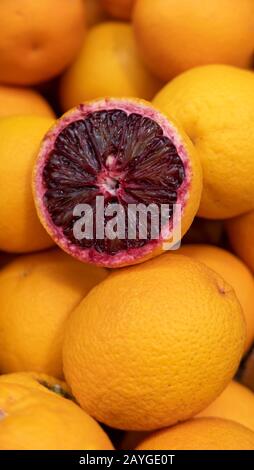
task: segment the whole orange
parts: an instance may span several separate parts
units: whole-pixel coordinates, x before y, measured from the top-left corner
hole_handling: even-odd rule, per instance
[[[252,271],[254,274],[254,246],[253,242],[254,236],[254,211],[248,213],[233,219],[229,220],[226,225],[228,236],[233,249],[237,255],[241,258]]]
[[[113,17],[119,19],[126,20],[130,20],[132,15],[133,8],[135,4],[136,0],[100,0],[101,3],[106,12],[110,14]]]
[[[160,82],[149,73],[141,61],[138,54],[131,25],[119,22],[106,22],[95,26],[88,31],[82,50],[76,60],[65,74],[62,79],[60,92],[61,102],[63,110],[67,110],[84,101],[106,96],[123,97],[136,97],[146,99],[152,99],[161,86]]]
[[[192,69],[180,75],[166,85],[156,96],[153,102],[160,110],[175,119],[183,128],[194,144],[200,157],[203,169],[204,181],[203,191],[198,216],[210,219],[226,219],[240,215],[254,209],[254,180],[252,176],[254,171],[254,160],[252,156],[254,152],[254,75],[252,71],[244,70],[226,65],[209,65]]]
[[[59,74],[71,63],[81,46],[84,37],[85,25],[85,8],[83,0],[45,0],[41,1],[27,0],[1,0],[0,5],[0,16],[1,20],[0,37],[0,82],[8,84],[19,84],[26,85],[39,83],[50,79]]]
[[[113,450],[113,447],[108,437],[97,423],[74,403],[57,395],[17,384],[9,383],[1,383],[0,392],[0,408],[1,412],[0,427],[0,450],[78,450],[82,449],[93,450]]]
[[[247,326],[247,339],[245,349],[245,353],[249,350],[254,340],[254,280],[252,274],[244,263],[231,253],[221,248],[209,245],[184,245],[176,253],[192,257],[205,264],[224,278],[234,289],[243,309]]]
[[[67,317],[94,285],[104,279],[107,274],[105,270],[79,263],[61,251],[56,250],[50,252],[27,256],[19,257],[0,271],[0,369],[2,373],[21,371],[32,371],[43,372],[58,378],[62,376],[62,344]]]
[[[5,86],[1,85],[0,88],[0,117],[15,115],[33,115],[46,116],[54,118],[55,115],[52,109],[48,103],[39,93],[32,89],[26,88]]]
[[[235,422],[217,418],[198,418],[176,426],[152,434],[145,439],[142,443],[138,445],[137,450],[162,450],[166,449],[177,450],[254,450],[254,432],[247,428]]]
[[[210,64],[227,64],[242,67],[251,67],[253,58],[254,38],[253,24],[254,20],[254,4],[252,0],[204,0],[200,3],[195,0],[137,0],[133,15],[134,29],[138,46],[143,59],[152,72],[161,79],[167,81],[181,73],[196,66]]]
[[[223,281],[221,277],[201,263],[188,257],[173,255],[163,256],[141,265],[116,271],[91,291],[70,316],[66,329],[63,352],[64,374],[73,394],[83,409],[99,421],[123,430],[151,430],[161,428],[189,418],[208,406],[224,389],[235,373],[242,355],[245,341],[245,324],[240,305],[231,287]]]
[[[234,381],[232,381],[217,399],[197,416],[202,417],[215,417],[227,419],[237,422],[245,426],[254,431],[254,394],[249,389],[238,383]]]
[[[32,193],[32,184],[31,182],[33,165],[39,149],[40,144],[45,134],[54,122],[54,120],[48,117],[34,116],[13,116],[0,119],[0,197],[1,201],[0,210],[0,250],[11,252],[27,252],[40,250],[53,246],[53,242],[47,234],[38,219],[35,208]]]

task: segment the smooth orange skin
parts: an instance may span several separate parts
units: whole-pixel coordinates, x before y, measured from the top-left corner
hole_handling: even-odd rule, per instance
[[[226,227],[230,242],[232,247],[235,252],[246,264],[252,271],[254,274],[254,242],[253,244],[254,236],[254,211],[249,213],[230,220],[226,223]]]
[[[161,79],[167,81],[187,70],[197,66],[211,64],[227,64],[245,68],[251,67],[253,58],[254,42],[254,31],[253,27],[254,17],[254,4],[252,0],[204,0],[197,5],[196,0],[137,0],[133,15],[133,21],[137,44],[143,60],[153,73]]]
[[[26,85],[36,84],[50,79],[61,73],[72,61],[80,48],[84,37],[85,27],[85,6],[83,0],[45,0],[41,1],[27,0],[1,0],[0,7],[1,28],[0,33],[0,82],[5,84]]]
[[[108,275],[105,270],[81,263],[59,250],[53,250],[45,253],[19,257],[0,271],[0,369],[2,373],[27,371],[42,372],[57,378],[63,378],[62,363],[62,345],[66,322],[69,315],[94,285],[104,279]]]
[[[133,10],[136,0],[100,0],[102,6],[108,14],[117,19],[127,20],[127,21],[131,20]]]
[[[113,450],[113,447],[108,437],[96,422],[71,401],[58,396],[52,393],[48,393],[28,387],[11,383],[1,383],[0,392],[0,450],[78,450],[82,449],[93,450]]]
[[[247,428],[235,422],[217,418],[197,418],[171,428],[166,429],[150,435],[135,449],[138,450],[164,450],[168,449],[173,450],[254,450],[254,432]]]
[[[246,328],[242,310],[233,290],[222,278],[203,264],[188,257],[170,254],[133,267],[115,271],[104,281],[95,287],[78,306],[69,318],[64,341],[63,352],[64,374],[73,394],[84,410],[99,421],[117,429],[146,431],[162,428],[190,418],[208,406],[223,390],[235,374],[242,356],[246,337]]]
[[[131,25],[121,22],[108,21],[99,24],[89,30],[86,36],[82,49],[76,59],[63,76],[60,86],[60,98],[62,109],[66,111],[82,102],[91,100],[106,96],[143,98],[148,100],[152,99],[162,86],[161,82],[148,71],[140,59],[137,49]]]
[[[199,207],[203,185],[203,178],[200,160],[191,141],[179,125],[177,122],[177,125],[168,114],[164,114],[170,121],[180,135],[183,144],[189,156],[189,169],[190,173],[189,194],[182,216],[181,225],[181,237],[183,237],[191,225],[197,212]],[[54,239],[54,233],[52,228],[44,218],[41,209],[42,202],[36,192],[36,185],[37,165],[39,164],[40,160],[48,134],[52,134],[58,127],[58,120],[51,128],[43,141],[36,161],[34,165],[33,174],[33,180],[32,185],[35,204],[38,216],[43,226],[49,235]],[[157,256],[164,252],[164,243],[172,242],[172,237],[168,240],[163,240],[152,252],[135,261],[131,264],[138,264],[148,260]],[[130,102],[147,105],[156,109],[160,112],[156,107],[151,105],[152,104],[142,99],[124,98],[117,98],[117,101]],[[60,119],[73,115],[71,114],[76,111],[75,107],[64,114]],[[124,267],[129,265],[129,262],[124,262],[124,261],[113,267]],[[58,240],[55,242],[65,251],[67,251],[65,246]],[[101,100],[94,100],[90,102],[90,104],[95,103]]]
[[[39,93],[32,89],[26,88],[5,86],[1,85],[0,88],[0,117],[15,115],[36,115],[50,117],[55,118],[55,114],[53,110],[49,104]]]
[[[52,247],[54,243],[47,234],[40,222],[36,213],[35,207],[32,194],[31,181],[33,165],[42,139],[54,121],[51,117],[33,116],[11,116],[0,119],[0,198],[1,202],[0,209],[0,250],[12,253],[25,253],[42,250]]]
[[[60,396],[63,395],[71,395],[71,392],[69,388],[66,383],[61,380],[55,378],[46,374],[35,372],[19,372],[13,373],[0,375],[0,385],[3,383],[21,385],[36,390],[43,391],[46,393],[56,394]]]
[[[254,431],[254,394],[249,389],[238,383],[234,381],[232,381],[217,399],[213,403],[200,413],[199,413],[198,417],[215,417],[222,418],[234,421],[239,423]]]
[[[234,289],[243,309],[247,327],[247,337],[245,349],[245,353],[249,350],[254,340],[254,279],[252,274],[245,264],[242,261],[232,254],[224,249],[209,245],[200,245],[184,245],[175,252],[187,256],[188,256],[202,262],[222,276]]]

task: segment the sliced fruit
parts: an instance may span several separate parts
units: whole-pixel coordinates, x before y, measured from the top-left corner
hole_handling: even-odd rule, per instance
[[[110,267],[117,267],[140,262],[162,252],[165,240],[171,240],[174,231],[175,244],[188,229],[198,209],[202,187],[202,174],[199,160],[189,139],[175,125],[148,103],[140,100],[111,98],[82,104],[62,117],[46,136],[42,145],[35,165],[33,182],[35,202],[40,219],[45,228],[58,245],[68,253],[82,261]],[[166,221],[161,217],[155,234],[152,224],[152,216],[146,218],[147,228],[140,215],[138,224],[134,213],[138,207],[144,214],[152,205],[161,213],[162,204],[167,208],[169,217]],[[122,232],[114,229],[109,236],[108,225],[114,223],[114,218],[107,215],[116,203],[121,210]],[[83,229],[77,236],[75,229],[81,226],[81,214],[84,209],[84,204],[88,205],[91,213],[88,237]],[[173,219],[175,203],[180,209],[177,219]],[[103,200],[102,212],[99,211],[97,202]],[[98,236],[98,225],[102,233]]]

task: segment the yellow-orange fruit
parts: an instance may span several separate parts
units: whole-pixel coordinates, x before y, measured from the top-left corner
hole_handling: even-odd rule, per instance
[[[167,84],[157,95],[153,101],[157,107],[177,121],[183,128],[194,144],[200,157],[203,169],[204,181],[202,197],[198,215],[210,219],[226,219],[237,216],[254,208],[254,180],[252,176],[254,171],[254,160],[252,156],[254,152],[254,74],[250,71],[224,65],[209,65],[202,67],[197,67],[182,74]]]
[[[0,385],[3,383],[20,385],[37,390],[43,391],[49,393],[54,393],[65,398],[71,398],[71,392],[69,388],[66,383],[61,380],[55,378],[46,374],[34,372],[15,372],[17,373],[12,373],[0,375]]]
[[[208,245],[184,245],[176,253],[189,256],[202,262],[222,276],[234,289],[243,309],[247,327],[247,337],[245,349],[246,353],[251,346],[254,340],[254,280],[252,274],[244,263],[231,253],[221,248]]]
[[[1,28],[0,33],[0,81],[5,84],[26,85],[36,84],[48,80],[61,73],[74,59],[83,41],[85,29],[85,5],[83,0],[45,0],[41,1],[27,0],[1,0],[0,7]]]
[[[21,385],[10,383],[1,383],[0,392],[0,407],[1,411],[0,428],[0,450],[78,450],[82,449],[93,450],[113,450],[113,447],[108,437],[97,423],[73,402],[53,394]]]
[[[254,431],[254,394],[249,389],[238,383],[234,381],[232,381],[217,399],[197,416],[202,417],[215,417],[222,418],[234,421],[239,423]]]
[[[15,115],[33,115],[46,116],[54,118],[55,115],[52,109],[48,103],[39,93],[32,89],[26,88],[6,86],[0,85],[0,117]]]
[[[4,251],[13,252],[27,252],[40,250],[50,247],[54,244],[42,226],[37,216],[32,195],[32,187],[31,183],[32,175],[32,170],[40,144],[45,134],[54,122],[54,119],[38,116],[13,116],[0,119],[0,198],[1,202],[0,209],[0,249]]]
[[[211,64],[227,64],[242,67],[251,67],[253,58],[254,38],[254,4],[252,0],[204,0],[200,3],[195,0],[137,0],[133,15],[134,28],[139,49],[143,59],[153,73],[163,80],[168,81],[183,72],[196,66]]]
[[[137,450],[162,450],[166,449],[175,450],[254,450],[254,432],[236,422],[215,418],[198,418],[152,434],[145,439],[142,443],[138,445]]]
[[[43,372],[58,378],[63,376],[62,369],[62,345],[66,321],[69,315],[93,286],[105,278],[107,274],[105,270],[97,268],[80,263],[58,250],[50,252],[19,257],[0,271],[0,369],[2,373],[25,371],[32,371]]]
[[[243,215],[233,219],[229,220],[226,225],[227,231],[231,245],[236,254],[241,258],[252,271],[254,274],[254,246],[253,242],[254,236],[254,211]]]
[[[189,418],[208,406],[224,389],[235,373],[242,355],[245,342],[245,323],[241,308],[233,290],[222,278],[203,264],[188,257],[171,254],[137,266],[116,271],[91,291],[70,316],[66,329],[63,351],[64,373],[74,395],[82,408],[99,421],[123,430],[151,430],[161,428]]]
[[[160,81],[153,76],[145,67],[141,61],[137,51],[132,29],[129,24],[118,22],[104,22],[90,29],[87,35],[81,52],[62,78],[60,93],[61,102],[63,110],[65,111],[85,101],[107,96],[122,97],[135,97],[151,100],[161,87]]]

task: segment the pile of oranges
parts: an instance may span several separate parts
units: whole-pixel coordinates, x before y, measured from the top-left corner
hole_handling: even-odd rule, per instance
[[[1,0],[0,6],[0,450],[75,450],[101,450],[128,449],[147,450],[254,450],[254,244],[254,27],[254,0],[86,0]],[[76,149],[92,161],[96,138],[103,149],[105,135],[137,155],[133,164],[137,166],[147,148],[138,147],[140,138],[151,138],[150,128],[131,134],[119,141],[120,130],[100,125],[91,129],[87,123],[81,134],[75,127],[65,134],[64,122],[74,126],[73,115],[80,124],[84,108],[102,107],[103,102],[113,114],[112,102],[122,106],[120,113],[127,109],[146,110],[140,127],[153,115],[157,144],[166,127],[179,154],[185,166],[178,174],[174,166],[167,180],[173,195],[177,193],[174,177],[181,175],[184,181],[181,196],[183,201],[181,247],[176,250],[153,249],[152,242],[143,258],[138,257],[139,244],[119,264],[97,262],[97,258],[80,259],[81,241],[75,249],[61,249],[59,226],[72,220],[62,187],[68,192],[67,202],[80,194],[81,183],[78,163],[70,145],[75,137]],[[131,190],[145,181],[148,193],[139,191],[139,203],[148,195],[165,189],[164,172],[169,168],[150,161],[147,155],[145,173],[133,180]],[[50,186],[38,202],[38,173],[48,178],[50,158]],[[42,204],[50,208],[55,228],[41,211]],[[113,145],[106,161],[109,167],[113,160]],[[150,177],[149,170],[156,173],[156,186]],[[85,147],[84,134],[93,144]],[[97,249],[100,253],[109,248],[106,244]],[[163,148],[154,152],[164,158]],[[65,224],[62,236],[68,237]],[[170,141],[163,135],[165,146]],[[45,166],[41,171],[43,154]]]

